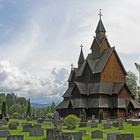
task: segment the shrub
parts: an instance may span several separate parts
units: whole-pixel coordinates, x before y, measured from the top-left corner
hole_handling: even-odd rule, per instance
[[[103,120],[104,119],[103,114],[103,110],[101,108],[98,115],[99,122],[100,124],[102,119]]]
[[[18,112],[14,112],[12,115],[14,119],[18,119],[19,117],[19,113]]]
[[[64,125],[67,126],[68,129],[74,129],[79,122],[79,118],[77,116],[73,115],[68,115],[64,120]]]

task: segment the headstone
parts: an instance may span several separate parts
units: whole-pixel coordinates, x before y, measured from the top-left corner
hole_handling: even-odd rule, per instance
[[[95,115],[92,115],[92,122],[95,122]]]
[[[134,134],[128,134],[114,133],[108,133],[107,136],[107,140],[134,140]]]
[[[61,136],[61,140],[72,140],[72,134],[71,133],[63,132]]]
[[[106,122],[105,124],[104,122],[104,129],[111,129],[111,126],[110,122]]]
[[[119,134],[118,133],[117,138],[116,140],[134,140],[134,134]]]
[[[27,123],[23,125],[23,132],[29,132],[29,129],[33,127],[31,123]]]
[[[72,132],[72,133],[74,140],[82,140],[82,132]]]
[[[41,128],[41,125],[39,124],[35,124],[34,123],[33,128]]]
[[[91,138],[103,138],[103,132],[99,130],[94,130],[96,131],[92,131],[91,134]]]
[[[43,123],[45,120],[42,118],[38,118],[37,121],[37,123]]]
[[[118,124],[118,129],[120,130],[124,129],[124,126],[122,121],[119,121]]]
[[[60,136],[60,130],[59,130],[55,128],[47,128],[46,130],[46,134],[47,140],[53,140],[54,139],[55,140],[55,138]]]
[[[12,136],[7,136],[7,140],[24,140],[24,135],[10,135]]]
[[[8,127],[9,127],[10,130],[16,130],[17,128],[17,124],[15,123],[9,123]]]
[[[91,124],[91,128],[97,128],[98,126],[99,125],[95,122],[92,122]]]
[[[0,130],[0,138],[6,137],[10,135],[10,131],[8,130]]]
[[[120,134],[118,133],[108,133],[107,136],[107,140],[117,140],[117,134]]]
[[[35,128],[30,128],[29,131],[29,136],[44,136],[44,130],[45,129],[41,128],[33,127]]]
[[[87,127],[87,122],[80,122],[79,125],[79,127]]]
[[[61,129],[61,119],[59,114],[56,110],[54,113],[53,120],[54,127],[57,129]]]
[[[86,136],[87,134],[86,130],[80,130],[80,131],[82,134],[82,136]]]

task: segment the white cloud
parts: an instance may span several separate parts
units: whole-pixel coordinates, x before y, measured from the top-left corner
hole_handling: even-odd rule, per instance
[[[46,75],[46,71],[28,72],[30,71],[22,71],[16,67],[11,65],[8,61],[1,61],[0,64],[0,91],[3,92],[14,92],[18,94],[18,96],[25,96],[29,98],[31,98],[32,102],[39,100],[42,100],[42,102],[50,102],[55,99],[60,100],[63,92],[66,87],[66,79],[68,75],[68,73],[66,69],[64,68],[59,68],[61,69],[54,68],[50,74]]]

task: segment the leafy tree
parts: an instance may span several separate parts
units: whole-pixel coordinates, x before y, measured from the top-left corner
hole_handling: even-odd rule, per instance
[[[4,100],[2,104],[2,110],[1,108],[2,112],[2,117],[6,117],[6,102]]]
[[[29,98],[27,109],[26,113],[26,117],[29,116],[30,118],[31,114],[31,105],[30,100]]]
[[[64,125],[68,127],[66,128],[75,128],[79,121],[79,118],[77,116],[73,115],[68,115],[64,120]]]
[[[135,94],[137,93],[138,86],[137,83],[138,78],[137,77],[133,72],[129,71],[127,73],[126,79],[126,83],[131,91]]]

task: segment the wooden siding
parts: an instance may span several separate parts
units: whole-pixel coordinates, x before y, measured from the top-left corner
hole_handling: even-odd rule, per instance
[[[110,57],[101,75],[101,82],[125,82],[125,75],[122,69],[121,68],[121,67],[118,61],[117,60],[115,53],[113,52]]]
[[[101,43],[100,49],[100,53],[104,52],[105,49],[110,48],[109,44],[107,42],[105,38]]]
[[[119,94],[119,98],[129,98],[130,96],[130,94],[127,88],[125,87],[123,87],[120,92]]]

